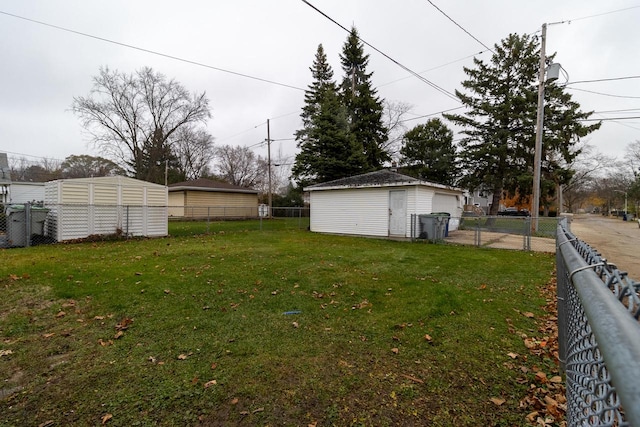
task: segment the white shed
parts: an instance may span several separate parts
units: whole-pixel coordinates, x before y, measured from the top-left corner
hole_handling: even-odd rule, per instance
[[[449,213],[452,218],[449,229],[455,229],[463,208],[463,191],[457,188],[425,181],[388,170],[378,171],[318,184],[304,188],[310,195],[310,230],[316,232],[387,237],[411,237],[411,214]]]
[[[167,187],[160,185],[122,176],[103,177],[55,180],[45,183],[45,206],[50,209],[46,225],[46,234],[57,241],[80,239],[93,235],[124,234],[134,236],[166,236],[168,232],[168,217],[167,213],[168,197]]]

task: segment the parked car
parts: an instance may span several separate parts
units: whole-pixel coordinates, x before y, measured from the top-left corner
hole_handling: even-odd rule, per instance
[[[498,212],[498,215],[505,216],[530,216],[530,212],[526,209],[522,209],[520,210],[514,207],[510,207]]]

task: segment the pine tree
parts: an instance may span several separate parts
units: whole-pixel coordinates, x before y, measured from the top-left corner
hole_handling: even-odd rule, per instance
[[[386,161],[390,161],[391,157],[383,148],[388,138],[388,131],[384,125],[383,118],[383,102],[378,96],[371,82],[372,73],[367,73],[366,69],[369,61],[369,56],[364,53],[363,44],[360,40],[356,29],[353,27],[343,47],[340,58],[344,76],[340,89],[341,99],[347,110],[350,130],[353,136],[363,148],[365,157],[364,171],[370,171],[380,169]]]
[[[292,174],[300,186],[337,179],[362,172],[364,159],[362,146],[355,140],[349,130],[347,115],[345,108],[340,102],[336,84],[333,78],[333,71],[328,63],[323,47],[319,45],[313,64],[310,68],[314,80],[305,93],[305,105],[302,110],[301,116],[304,127],[296,132],[297,145],[300,151],[296,156],[295,164],[292,169]]]
[[[495,52],[489,63],[474,58],[475,68],[463,68],[468,77],[461,85],[470,93],[456,91],[456,95],[469,110],[466,114],[444,114],[446,118],[463,128],[464,138],[459,142],[461,163],[465,172],[460,184],[470,189],[484,188],[494,193],[490,214],[496,214],[504,191],[513,196],[518,195],[522,197],[531,194],[533,172],[537,102],[537,81],[539,62],[539,48],[537,40],[527,35],[521,36],[513,34],[495,46]],[[553,175],[557,178],[568,173],[562,165],[570,160],[571,148],[579,138],[595,130],[599,125],[583,126],[578,120],[591,114],[578,111],[579,105],[571,102],[571,97],[556,86],[546,91],[548,106],[545,110],[544,161],[547,177]],[[553,190],[548,181],[542,183],[544,197],[548,196]]]
[[[453,144],[453,133],[439,118],[434,118],[423,124],[418,125],[404,134],[400,152],[403,164],[405,164],[409,174],[421,179],[448,185],[454,185],[458,176],[458,169],[456,159],[456,150]]]

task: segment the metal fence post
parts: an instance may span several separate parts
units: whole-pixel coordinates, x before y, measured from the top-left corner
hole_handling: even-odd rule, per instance
[[[26,202],[24,208],[25,206],[25,247],[29,247],[31,244],[31,236],[32,232],[31,228],[31,219],[32,215],[31,208],[31,202]]]

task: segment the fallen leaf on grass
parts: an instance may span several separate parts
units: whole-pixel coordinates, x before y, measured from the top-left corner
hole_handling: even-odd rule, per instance
[[[104,425],[110,420],[113,418],[113,415],[108,413],[101,418],[102,422],[103,426]]]
[[[410,375],[404,374],[402,374],[400,375],[412,381],[420,384],[424,384],[424,381],[420,379]]]
[[[118,339],[122,337],[124,334],[124,332],[120,330],[114,335],[114,339]]]
[[[211,380],[205,383],[204,386],[205,389],[217,384],[217,382],[214,378],[214,380]]]
[[[432,338],[429,334],[425,334],[424,337],[424,339],[428,342],[432,342]]]
[[[522,315],[528,318],[533,318],[536,316],[533,313],[529,312],[523,312]]]
[[[101,346],[105,347],[106,346],[113,345],[113,341],[112,340],[104,341],[101,339],[99,339],[98,342]]]
[[[133,319],[126,317],[119,322],[115,325],[116,330],[122,331],[128,329],[129,326],[133,323]]]
[[[399,354],[399,349],[397,348],[392,348],[391,351],[395,354]]]
[[[180,360],[185,360],[189,357],[185,354],[181,354],[177,356],[177,359]]]
[[[12,350],[4,350],[0,349],[0,357],[7,356],[13,354]]]
[[[43,334],[42,337],[46,339],[46,338],[50,338],[56,335],[54,334],[56,333],[45,333],[47,334]]]
[[[516,359],[518,356],[518,354],[511,352],[506,355],[513,359]]]
[[[61,311],[57,313],[55,317],[57,318],[61,318],[65,316],[67,314],[63,311]]]
[[[236,396],[235,398],[232,399],[230,403],[233,405],[234,405],[238,404],[239,400]]]
[[[292,322],[292,326],[295,328],[299,328],[299,326],[298,322],[294,322],[296,321]]]
[[[499,398],[491,398],[490,401],[496,405],[499,406],[503,405],[506,402],[505,399]]]
[[[563,382],[563,380],[561,376],[554,376],[549,379],[549,382],[558,384],[562,384]]]

